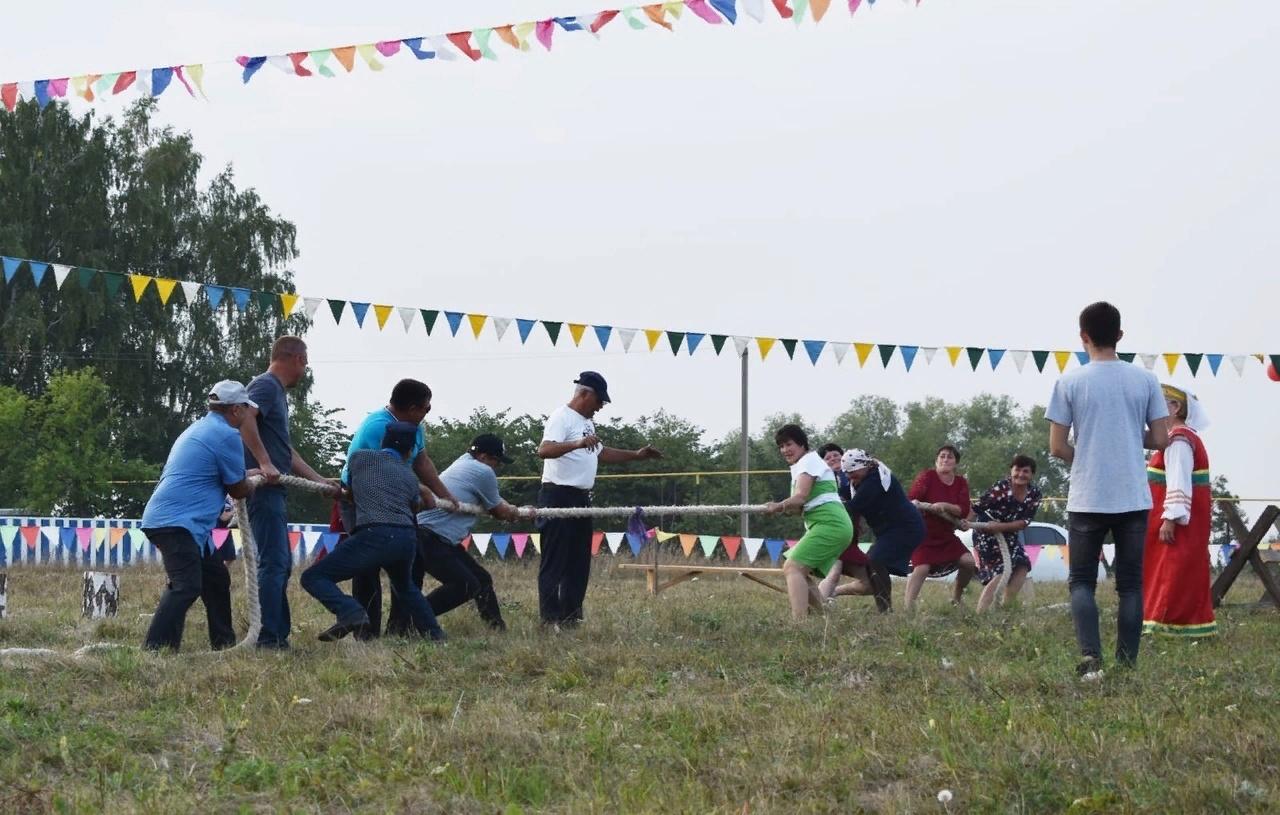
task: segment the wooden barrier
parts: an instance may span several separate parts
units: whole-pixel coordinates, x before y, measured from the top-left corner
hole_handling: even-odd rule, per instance
[[[650,594],[655,595],[661,591],[703,574],[721,574],[738,575],[765,587],[785,594],[786,588],[763,578],[759,575],[776,575],[781,576],[783,572],[782,568],[715,566],[687,566],[674,564],[636,563],[618,565],[619,570],[645,571],[647,588]],[[671,573],[675,575],[665,582],[658,582],[659,568],[664,573]]]
[[[1226,501],[1219,501],[1218,506],[1236,539],[1240,544],[1212,587],[1214,607],[1220,607],[1228,590],[1243,570],[1246,564],[1250,565],[1264,586],[1264,593],[1258,604],[1280,605],[1280,582],[1269,569],[1266,561],[1258,549],[1271,526],[1280,532],[1280,507],[1269,505],[1261,514],[1251,530],[1247,529],[1235,505]]]
[[[119,592],[119,579],[117,574],[104,572],[86,571],[84,575],[82,606],[82,617],[96,619],[116,616],[118,612]]]

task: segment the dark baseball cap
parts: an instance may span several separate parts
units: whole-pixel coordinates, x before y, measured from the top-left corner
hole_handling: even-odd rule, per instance
[[[585,371],[580,374],[578,379],[574,380],[575,384],[589,388],[594,391],[603,403],[607,403],[612,402],[607,391],[607,383],[603,376],[597,372],[591,371]]]
[[[505,455],[505,444],[501,438],[493,434],[481,434],[473,439],[469,452],[494,456],[504,463],[511,463],[512,459]]]
[[[416,443],[418,428],[419,426],[410,422],[397,421],[387,424],[382,441],[382,447],[392,449],[403,455],[409,454],[413,449]]]

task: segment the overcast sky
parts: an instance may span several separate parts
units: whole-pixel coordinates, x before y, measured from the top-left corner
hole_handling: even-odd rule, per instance
[[[851,19],[838,1],[821,25],[747,21],[713,28],[686,13],[674,31],[632,31],[619,19],[594,39],[557,31],[554,52],[519,54],[494,39],[498,62],[419,62],[402,52],[381,71],[302,80],[265,67],[246,88],[234,66],[208,66],[209,103],[190,100],[176,83],[160,101],[159,119],[192,134],[211,171],[231,162],[239,180],[298,226],[300,294],[498,315],[718,333],[911,344],[1076,349],[1076,313],[1091,300],[1110,299],[1124,311],[1125,351],[1278,352],[1279,185],[1280,6],[1232,0],[1142,0],[1104,5],[1023,0],[927,0],[919,7],[884,0]],[[738,423],[738,364],[704,345],[693,359],[667,350],[600,353],[594,338],[552,349],[539,329],[523,349],[513,326],[503,341],[404,331],[395,315],[382,333],[321,315],[310,337],[318,398],[353,421],[382,404],[398,377],[422,377],[436,390],[436,415],[463,417],[476,407],[545,413],[564,400],[579,369],[605,373],[620,417],[668,409],[722,435]],[[94,3],[48,0],[6,9],[2,81],[207,61],[429,34],[598,10],[590,0],[355,3],[324,0]],[[861,394],[964,399],[984,391],[1010,395],[1027,405],[1046,402],[1057,371],[951,368],[941,354],[930,366],[836,364],[828,350],[816,367],[777,348],[763,364],[752,361],[751,415],[797,410],[822,426]],[[1253,362],[1242,379],[1226,363],[1216,380],[1203,369],[1195,384],[1215,422],[1206,439],[1214,465],[1244,496],[1280,496],[1268,459],[1280,448],[1279,390]]]

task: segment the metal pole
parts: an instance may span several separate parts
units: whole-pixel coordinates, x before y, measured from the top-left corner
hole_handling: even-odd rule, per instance
[[[748,422],[748,360],[749,348],[743,350],[741,361],[741,449],[740,468],[742,472],[740,476],[740,504],[745,505],[750,504],[749,495],[749,476],[747,472],[750,468],[749,449],[750,444]],[[740,516],[740,536],[749,537],[749,515],[744,512]]]

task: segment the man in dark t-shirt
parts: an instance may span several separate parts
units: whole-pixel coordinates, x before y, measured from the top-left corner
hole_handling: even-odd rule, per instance
[[[321,483],[331,483],[308,465],[291,445],[286,391],[298,385],[306,373],[308,359],[306,344],[299,337],[283,336],[272,345],[269,369],[249,382],[248,393],[258,408],[250,411],[254,421],[246,421],[239,427],[245,450],[246,468],[259,468],[269,483],[259,487],[248,500],[250,523],[259,554],[259,591],[262,625],[257,644],[260,648],[287,649],[291,620],[286,591],[292,563],[288,540],[284,487],[274,483],[282,475],[292,474]]]

